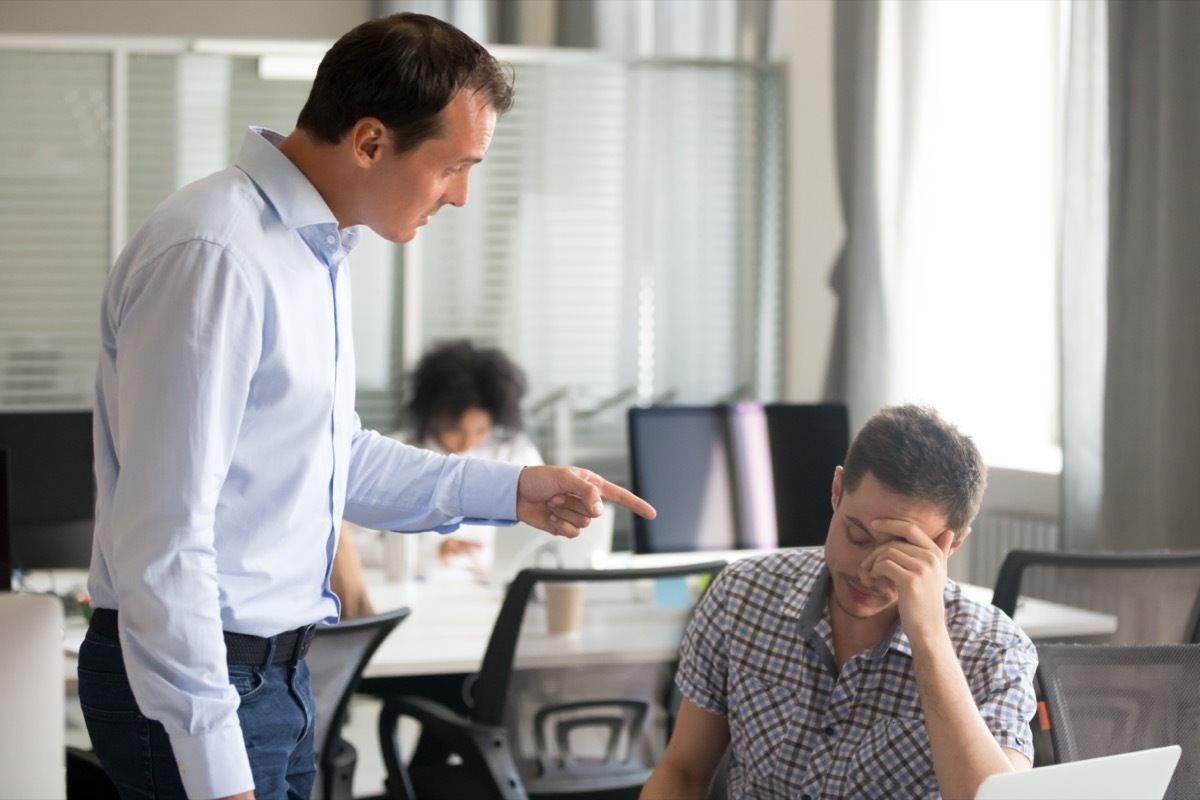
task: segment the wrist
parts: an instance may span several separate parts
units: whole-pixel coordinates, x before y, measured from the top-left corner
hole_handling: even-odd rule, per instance
[[[919,648],[930,648],[942,643],[949,643],[949,632],[943,614],[928,614],[919,617],[911,622],[904,624],[904,631],[915,653]]]

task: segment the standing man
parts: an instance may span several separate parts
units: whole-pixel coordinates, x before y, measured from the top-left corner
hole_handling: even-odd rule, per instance
[[[337,621],[339,604],[328,586],[340,519],[383,530],[451,530],[461,522],[527,522],[557,535],[574,536],[602,511],[601,497],[652,516],[646,503],[588,471],[439,456],[362,430],[354,408],[355,381],[347,257],[363,224],[392,242],[406,242],[445,205],[465,205],[469,172],[488,150],[496,120],[513,102],[509,77],[481,46],[453,27],[430,17],[404,14],[366,22],[343,36],[325,56],[295,131],[287,136],[251,128],[233,167],[184,188],[158,208],[134,237],[111,272],[103,301],[95,435],[98,490],[97,523],[89,589],[96,610],[79,659],[80,698],[97,756],[124,796],[150,798],[308,798],[315,774],[311,696],[304,656],[314,623]]]
[[[857,435],[832,482],[833,515],[823,551],[795,550],[738,562],[725,570],[705,597],[685,636],[677,682],[684,698],[669,746],[644,790],[642,800],[706,798],[714,771],[730,744],[729,796],[789,800],[820,798],[937,798],[969,800],[988,774],[1031,768],[1036,652],[1030,641],[1000,610],[968,600],[946,574],[946,562],[968,534],[984,493],[987,471],[973,442],[927,408],[903,406],[882,409]]]

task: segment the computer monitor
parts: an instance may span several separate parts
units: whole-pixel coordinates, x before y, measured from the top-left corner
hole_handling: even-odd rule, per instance
[[[738,501],[731,444],[730,415],[726,406],[659,406],[630,408],[627,415],[632,491],[653,505],[659,514],[653,521],[634,516],[634,553],[652,553],[739,549],[741,539]]]
[[[823,545],[832,516],[831,487],[835,468],[843,463],[849,444],[849,427],[847,406],[842,403],[820,404],[768,404],[764,405],[771,455],[779,547]]]
[[[94,472],[91,411],[68,411],[64,412],[0,412],[0,450],[4,451],[7,472],[10,567],[20,570],[41,569],[87,568],[90,563],[96,496]]]
[[[12,571],[10,525],[10,509],[8,499],[8,484],[7,451],[0,447],[0,592],[12,591]]]

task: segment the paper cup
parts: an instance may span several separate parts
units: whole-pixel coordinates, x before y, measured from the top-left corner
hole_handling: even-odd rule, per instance
[[[547,582],[543,584],[547,614],[547,631],[552,636],[578,635],[582,629],[584,584],[577,582]]]

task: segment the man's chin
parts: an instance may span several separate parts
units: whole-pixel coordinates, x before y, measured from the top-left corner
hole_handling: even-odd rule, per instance
[[[895,605],[890,598],[873,595],[863,599],[856,598],[854,593],[849,587],[843,586],[839,592],[835,590],[834,597],[835,601],[841,610],[849,617],[862,620],[871,619]]]
[[[415,228],[386,234],[376,231],[381,237],[390,242],[396,244],[402,244],[410,242],[415,238],[417,231]]]

